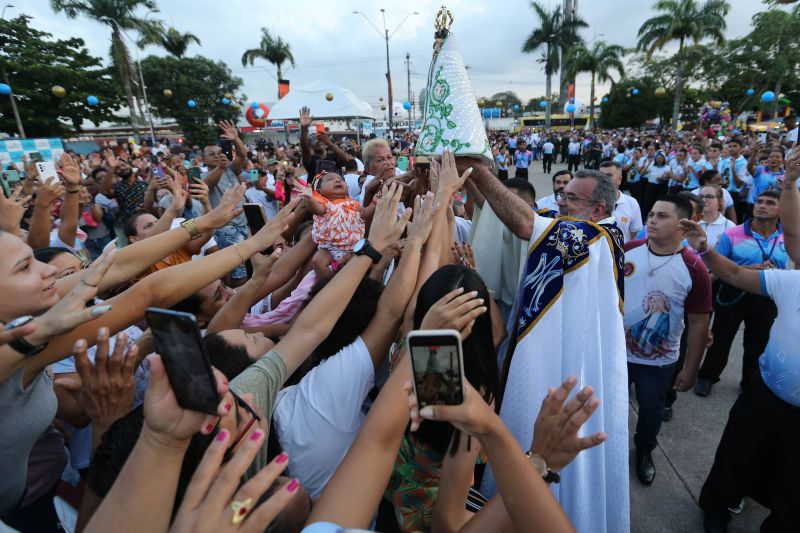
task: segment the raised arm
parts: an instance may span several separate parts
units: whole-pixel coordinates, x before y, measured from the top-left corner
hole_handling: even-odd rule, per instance
[[[247,153],[246,147],[239,137],[238,132],[234,123],[230,121],[223,121],[218,124],[218,126],[222,132],[220,136],[222,139],[229,140],[232,142],[234,150],[234,158],[231,167],[233,172],[237,177],[241,174],[245,161]]]
[[[536,215],[529,205],[510,191],[495,177],[484,163],[475,159],[458,157],[457,161],[459,169],[471,166],[475,169],[470,178],[484,197],[498,217],[518,238],[529,241],[533,231],[533,226]]]
[[[119,250],[115,261],[108,273],[100,282],[99,289],[101,293],[117,286],[139,275],[153,264],[186,245],[190,242],[190,235],[186,229],[179,227],[132,244]],[[240,211],[236,206],[239,199],[244,194],[245,186],[241,185],[225,193],[217,208],[208,213],[195,219],[195,225],[201,234],[223,226],[237,215]],[[56,281],[58,293],[63,296],[79,283],[82,275],[80,271]]]
[[[340,165],[344,166],[343,165],[352,158],[346,153],[335,143],[331,139],[328,133],[318,133],[317,135],[318,139],[334,152]]]
[[[172,198],[171,204],[162,214],[153,226],[153,236],[164,232],[169,231],[175,218],[180,216],[184,209],[188,193],[173,180],[171,180],[170,186]]]
[[[80,187],[81,181],[80,170],[77,162],[68,154],[64,154],[61,159],[61,175],[66,185],[65,190],[66,194],[61,207],[60,216],[61,220],[58,231],[58,236],[61,241],[73,248],[77,237],[78,224],[80,213]]]
[[[800,173],[800,149],[796,148],[788,155],[785,165],[785,176],[779,206],[779,213],[783,229],[785,247],[790,257],[795,264],[800,264],[800,193],[797,184]]]
[[[698,251],[709,270],[721,280],[745,291],[755,294],[762,294],[759,270],[754,270],[741,267],[718,253],[708,245],[705,233],[697,222],[685,219],[679,221],[686,239],[693,248]]]
[[[396,336],[403,314],[414,291],[423,247],[431,231],[434,206],[434,195],[429,193],[423,198],[417,197],[414,206],[414,221],[409,225],[408,234],[400,261],[389,282],[384,289],[378,302],[376,313],[361,336],[371,356],[375,369],[385,360],[389,346]]]
[[[316,169],[311,169],[310,166],[312,156],[310,144],[308,138],[308,131],[312,120],[310,108],[304,106],[300,110],[300,143],[302,163],[311,178]]]
[[[43,182],[37,191],[32,218],[29,227],[27,242],[33,249],[50,246],[50,232],[52,228],[52,224],[51,217],[55,209],[55,201],[66,192],[64,187],[57,178],[49,178]]]
[[[372,264],[371,258],[364,256],[353,256],[347,263],[320,292],[316,295],[299,315],[288,334],[275,346],[275,350],[282,356],[287,368],[287,376],[291,374],[328,335],[343,312],[355,290]],[[409,219],[412,210],[408,209],[401,218],[397,220],[397,208],[402,190],[399,186],[393,185],[384,192],[384,196],[376,212],[369,234],[369,242],[374,248],[381,250],[399,238]]]
[[[113,188],[116,171],[118,165],[118,161],[112,150],[104,150],[103,154],[106,160],[107,170],[106,174],[101,185],[101,193],[107,196],[113,196]]]

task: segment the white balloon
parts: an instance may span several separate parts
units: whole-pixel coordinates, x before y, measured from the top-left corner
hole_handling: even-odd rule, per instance
[[[254,111],[254,113],[255,117],[259,118],[263,118],[263,117],[265,113],[263,109],[261,108],[259,108]]]

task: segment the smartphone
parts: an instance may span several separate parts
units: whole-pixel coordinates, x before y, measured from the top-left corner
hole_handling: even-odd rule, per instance
[[[156,165],[159,163],[158,156],[154,154],[152,156],[151,154],[150,160],[152,165]]]
[[[184,168],[188,170],[189,169],[191,168],[191,164],[190,161],[186,160],[184,160],[183,163]]]
[[[336,173],[336,166],[335,162],[329,160],[319,159],[316,164],[316,170],[315,175],[322,173]]]
[[[163,169],[159,166],[156,163],[153,168],[153,176],[157,178],[162,179],[165,177],[165,173]]]
[[[259,178],[259,174],[257,169],[253,169],[249,171],[250,173],[250,181],[253,182],[257,182]]]
[[[397,159],[397,168],[402,171],[404,172],[408,170],[409,164],[409,158],[405,156],[399,156]]]
[[[51,177],[58,179],[60,178],[56,170],[54,163],[50,162],[39,161],[34,164],[39,174],[40,183],[44,183]]]
[[[187,169],[187,173],[189,180],[194,183],[198,183],[202,181],[201,174],[201,169],[198,167],[192,167]]]
[[[38,161],[42,161],[43,158],[42,158],[41,154],[37,151],[29,153],[29,157],[30,161],[34,162]]]
[[[407,338],[409,346],[415,392],[420,409],[427,405],[460,405],[464,399],[464,377],[462,348],[460,334],[455,330],[416,330],[409,333]]]
[[[179,405],[185,409],[211,414],[217,414],[217,408],[220,400],[210,362],[201,342],[201,334],[195,316],[189,313],[151,307],[146,310],[146,318],[154,337],[156,349],[161,356],[169,381]]]
[[[767,143],[767,140],[768,136],[766,132],[763,132],[758,134],[758,138],[760,143],[765,144]]]
[[[325,133],[326,130],[324,124],[322,123],[316,123],[316,133]]]
[[[221,139],[220,138],[219,143],[221,150],[226,156],[229,160],[233,160],[233,145],[231,140]]]
[[[255,203],[244,203],[243,206],[244,213],[252,236],[255,235],[266,223],[261,204]]]
[[[14,189],[18,186],[20,181],[20,177],[19,172],[12,170],[4,170],[0,172],[0,181],[2,184],[3,191],[6,198],[10,198],[12,194]]]

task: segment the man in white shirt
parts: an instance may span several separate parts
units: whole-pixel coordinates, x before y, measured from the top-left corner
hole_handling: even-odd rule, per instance
[[[542,154],[543,170],[547,175],[551,172],[555,147],[550,139],[546,139],[542,147]]]
[[[581,149],[581,143],[578,142],[576,138],[573,137],[568,145],[568,158],[567,162],[569,171],[576,171],[579,169]]]
[[[264,170],[258,169],[258,181],[248,181],[248,188],[245,192],[245,197],[249,203],[256,203],[263,207],[266,219],[271,219],[277,214],[278,210],[277,204],[274,197],[275,179],[270,179],[268,174]]]
[[[356,159],[351,159],[346,162],[344,167],[345,173],[343,177],[348,187],[348,194],[351,198],[358,199],[360,195],[361,188],[360,181],[360,175],[358,172],[358,167]]]
[[[553,194],[544,197],[536,201],[537,208],[540,210],[544,209],[550,211],[558,211],[559,209],[558,202],[556,196],[564,190],[573,177],[571,173],[567,170],[562,170],[555,173],[552,178],[553,186]]]
[[[629,195],[622,193],[619,189],[622,179],[621,168],[620,164],[614,161],[607,161],[600,164],[600,171],[613,180],[617,187],[617,198],[613,213],[617,225],[623,235],[625,243],[634,239],[643,226],[640,207],[637,201]]]

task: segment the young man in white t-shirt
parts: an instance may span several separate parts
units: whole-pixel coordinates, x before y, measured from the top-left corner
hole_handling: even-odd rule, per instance
[[[572,174],[567,170],[562,170],[555,173],[552,178],[553,188],[553,194],[544,197],[536,201],[537,209],[540,210],[544,209],[552,211],[558,211],[559,209],[558,202],[555,195],[562,193],[573,177]]]
[[[542,147],[542,157],[543,171],[547,174],[551,173],[552,168],[553,158],[555,146],[550,139],[546,139]]]
[[[674,380],[674,389],[682,392],[690,389],[694,384],[706,342],[711,306],[711,281],[707,270],[698,256],[689,248],[682,244],[683,234],[678,221],[692,217],[692,205],[686,197],[678,195],[666,195],[657,200],[650,211],[647,221],[648,239],[640,241],[632,241],[626,244],[624,274],[626,303],[624,317],[628,364],[629,383],[635,384],[637,402],[639,407],[634,443],[636,448],[636,474],[642,484],[651,485],[655,477],[655,467],[651,453],[657,445],[657,436],[662,422],[667,393],[679,357],[680,341],[684,328],[684,315],[688,318],[687,350],[685,364]]]
[[[611,178],[617,186],[617,198],[613,214],[615,218],[618,228],[622,231],[625,243],[634,238],[642,228],[642,219],[640,207],[637,201],[629,195],[622,193],[619,189],[622,179],[622,170],[620,164],[615,161],[606,161],[600,164],[600,171]]]

